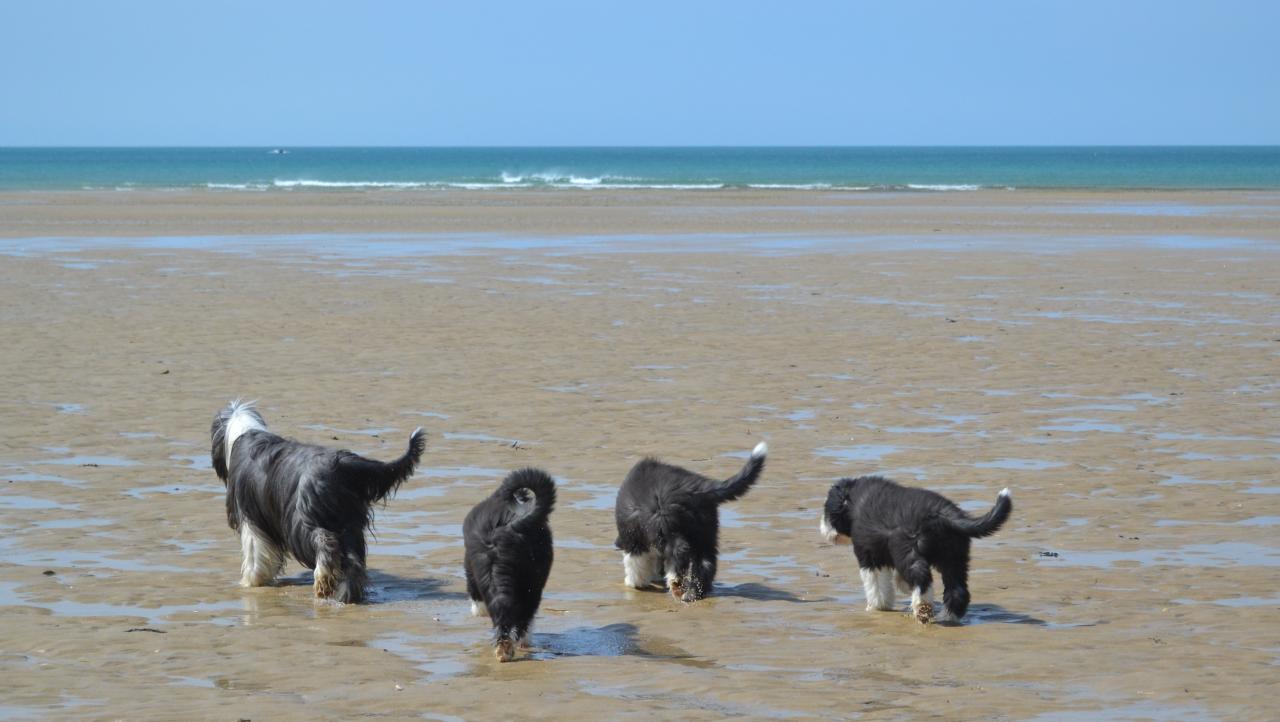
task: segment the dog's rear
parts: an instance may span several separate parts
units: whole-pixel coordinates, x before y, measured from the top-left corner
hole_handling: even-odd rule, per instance
[[[972,518],[950,500],[930,490],[901,486],[878,475],[840,480],[831,487],[821,516],[820,531],[832,543],[850,542],[859,565],[869,610],[894,608],[894,579],[912,593],[912,614],[924,624],[932,618],[931,568],[941,572],[946,617],[957,621],[966,614],[970,599],[967,583],[971,539],[989,536],[999,530],[1009,517],[1013,507],[1009,489],[1001,490],[993,507],[981,518]]]
[[[542,470],[527,468],[511,472],[492,495],[474,507],[464,521],[463,529],[465,549],[464,566],[468,593],[473,603],[473,614],[486,609],[495,630],[495,654],[502,663],[513,658],[517,645],[528,646],[532,621],[540,605],[542,593],[552,565],[554,554],[552,536],[548,521],[556,500],[556,486],[554,480]]]
[[[241,585],[250,586],[265,585],[281,572],[287,554],[314,571],[315,595],[343,602],[361,602],[364,597],[366,547],[363,533],[372,519],[372,504],[385,499],[413,474],[425,446],[425,435],[420,427],[411,434],[405,454],[391,462],[372,460],[347,451],[306,444],[272,434],[252,404],[234,401],[216,414],[211,429],[211,461],[216,474],[227,486],[227,513],[229,525],[241,533],[243,556]]]
[[[700,599],[711,591],[717,569],[718,537],[718,505],[742,497],[759,479],[766,461],[767,445],[761,441],[753,450],[747,462],[737,474],[725,480],[717,480],[650,458],[638,462],[629,473],[619,490],[615,510],[618,535],[615,545],[624,552],[624,584],[634,588],[643,588],[662,579],[675,599],[688,602]]]

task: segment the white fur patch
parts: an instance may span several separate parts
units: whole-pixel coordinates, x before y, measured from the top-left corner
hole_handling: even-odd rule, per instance
[[[760,458],[766,456],[768,451],[767,443],[762,441],[756,445],[751,453],[751,458]]]
[[[240,527],[242,547],[242,571],[241,586],[249,587],[262,586],[271,582],[280,572],[285,564],[284,552],[256,530],[246,521],[242,520]]]
[[[840,534],[829,524],[825,511],[820,513],[820,520],[819,531],[823,538],[830,543],[840,545],[851,545],[851,538],[847,536]]]
[[[242,402],[237,400],[232,403],[232,412],[226,424],[225,439],[225,446],[227,469],[231,470],[231,453],[237,438],[250,430],[267,430],[265,425],[260,421],[258,416],[252,411],[253,402]]]
[[[886,589],[880,584],[883,577],[880,570],[863,568],[859,567],[859,571],[863,584],[867,603],[866,607],[867,611],[881,611],[893,609],[892,585]]]
[[[880,593],[881,602],[883,603],[882,609],[893,609],[896,605],[895,578],[897,575],[896,571],[890,567],[883,567],[876,570],[878,574],[878,582]]]
[[[661,577],[657,552],[651,550],[649,553],[634,555],[624,552],[623,560],[624,568],[624,584],[629,587],[637,589],[645,588]]]
[[[488,616],[487,607],[483,601],[472,600],[471,603],[470,610],[471,616],[476,617]]]

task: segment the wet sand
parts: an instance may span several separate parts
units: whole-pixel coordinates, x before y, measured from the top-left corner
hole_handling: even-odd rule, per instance
[[[176,194],[181,210],[147,193],[5,195],[1,205],[0,267],[0,523],[0,717],[172,719],[638,718],[1085,719],[1267,719],[1280,660],[1280,473],[1279,200],[1268,194],[907,194],[833,202],[824,194],[689,194],[670,206],[653,194],[460,194],[443,206],[443,194]],[[291,563],[279,587],[239,589],[239,541],[226,525],[220,484],[208,465],[208,427],[214,411],[232,397],[256,398],[273,431],[389,459],[416,425],[430,432],[422,469],[379,514],[370,556],[373,604],[343,607],[311,600],[308,572]],[[834,478],[876,472],[941,491],[972,512],[986,509],[1007,485],[1016,503],[1010,524],[974,547],[971,615],[964,626],[919,626],[902,613],[867,613],[850,550],[820,541],[816,510]],[[717,595],[694,605],[624,588],[612,521],[613,491],[633,462],[650,453],[714,476],[729,476],[757,441],[769,441],[770,461],[760,485],[724,511]],[[489,653],[487,621],[469,618],[461,568],[460,521],[508,469],[542,465],[562,484],[553,526],[558,552],[528,660],[499,666]],[[346,234],[448,233],[382,239],[372,256]],[[325,232],[320,238],[182,238]],[[34,236],[83,237],[67,244],[23,239]]]

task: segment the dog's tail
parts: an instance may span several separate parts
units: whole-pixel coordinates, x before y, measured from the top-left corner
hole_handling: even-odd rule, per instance
[[[708,480],[708,485],[702,489],[703,493],[719,503],[735,500],[744,495],[756,482],[764,468],[767,452],[767,446],[766,442],[760,442],[754,447],[749,459],[742,469],[735,475],[723,481]]]
[[[366,502],[371,503],[383,500],[390,495],[406,480],[412,475],[424,450],[426,441],[424,430],[420,427],[411,434],[407,450],[401,457],[389,462],[384,462],[367,458],[352,454],[342,456],[338,463],[347,474],[352,483],[358,486]]]
[[[995,505],[983,517],[976,519],[966,517],[956,518],[948,518],[947,523],[954,529],[970,537],[979,538],[991,535],[1000,529],[1010,515],[1013,507],[1009,489],[1005,488],[999,494]]]
[[[556,485],[553,479],[542,470],[534,468],[524,468],[512,472],[504,479],[498,492],[506,501],[513,514],[509,527],[519,533],[525,533],[545,524],[556,503]]]

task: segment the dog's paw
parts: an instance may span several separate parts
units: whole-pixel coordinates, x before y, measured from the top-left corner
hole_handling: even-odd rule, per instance
[[[934,611],[931,602],[924,601],[912,607],[912,614],[919,623],[923,624],[927,624],[932,620]]]
[[[515,655],[515,644],[510,640],[501,640],[495,645],[494,652],[496,658],[498,662],[503,663],[511,661]]]
[[[331,598],[335,595],[336,589],[336,580],[331,574],[317,574],[314,578],[313,588],[315,597],[323,599]]]

